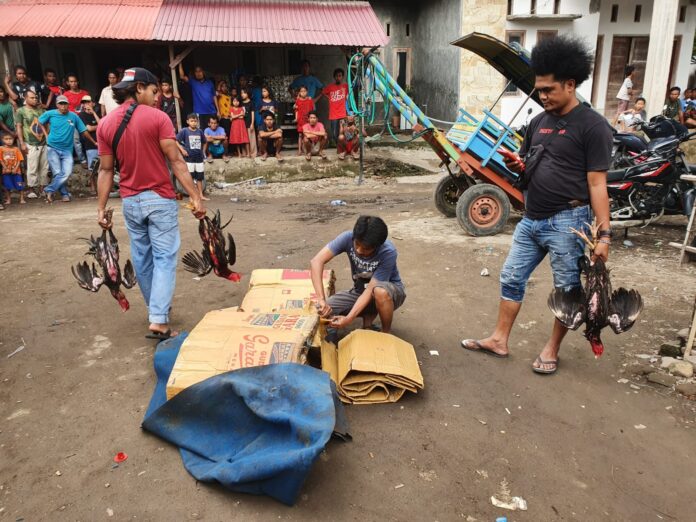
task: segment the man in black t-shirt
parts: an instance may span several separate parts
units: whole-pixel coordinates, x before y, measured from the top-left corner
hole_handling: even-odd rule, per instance
[[[600,241],[593,253],[592,260],[607,260],[611,235],[609,205],[606,183],[606,172],[609,168],[612,145],[612,130],[604,117],[578,102],[575,88],[590,76],[593,56],[579,39],[562,36],[540,42],[532,51],[532,67],[535,73],[535,88],[546,111],[532,119],[520,152],[527,160],[527,170],[531,175],[525,197],[525,215],[515,229],[512,246],[500,275],[501,298],[495,331],[484,340],[466,339],[461,342],[463,348],[500,357],[507,357],[509,353],[508,343],[510,332],[521,307],[528,279],[541,261],[549,254],[555,287],[569,290],[581,286],[578,261],[584,254],[584,244],[569,228],[580,230],[591,221],[593,212],[600,226]],[[533,371],[544,374],[555,373],[558,366],[558,353],[567,329],[555,319],[551,336],[532,365]],[[509,169],[519,173],[522,160],[505,160]],[[536,166],[532,167],[530,151],[536,152]]]
[[[95,143],[82,138],[82,146],[86,156],[88,169],[91,169],[93,163],[98,156],[97,144],[95,145],[97,139],[96,130],[100,119],[95,110],[94,109],[94,102],[90,95],[84,95],[81,100],[81,111],[77,113],[80,118],[85,125],[90,135]]]
[[[14,72],[16,81],[11,82],[10,74],[5,75],[5,86],[10,96],[11,100],[15,102],[17,108],[24,106],[24,98],[25,94],[29,89],[40,96],[43,89],[42,85],[29,79],[25,68],[21,64],[14,67]]]
[[[263,126],[259,128],[258,135],[258,150],[261,160],[265,161],[269,154],[275,156],[279,162],[283,161],[281,154],[283,139],[282,130],[276,125],[274,114],[267,110],[263,117]]]

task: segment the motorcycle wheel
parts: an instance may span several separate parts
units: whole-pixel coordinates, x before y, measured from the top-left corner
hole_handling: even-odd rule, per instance
[[[506,224],[510,214],[511,206],[509,199],[503,190],[493,184],[482,183],[469,188],[460,197],[456,206],[456,214],[459,225],[471,236],[487,236],[494,235],[502,231]]]
[[[457,202],[468,186],[465,180],[458,181],[454,179],[450,175],[446,175],[441,178],[436,187],[434,193],[434,202],[437,209],[446,217],[456,217],[456,212]]]

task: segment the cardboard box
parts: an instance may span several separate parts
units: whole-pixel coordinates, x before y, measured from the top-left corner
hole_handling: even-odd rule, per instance
[[[236,308],[211,311],[198,323],[183,343],[167,384],[167,398],[170,399],[185,388],[217,374],[242,368],[284,362],[305,363],[309,343],[314,339],[318,323],[318,314],[249,313],[240,311]]]
[[[252,272],[250,280],[250,287],[240,307],[244,311],[253,312],[302,311],[307,312],[312,311],[317,301],[317,297],[312,284],[310,272],[306,270],[280,269],[257,269]],[[333,270],[325,270],[323,276],[325,295],[333,295],[335,287],[335,278]]]
[[[352,332],[339,343],[338,349],[331,343],[323,341],[321,346],[322,368],[329,373],[336,384],[340,399],[346,403],[360,404],[395,402],[400,399],[407,390],[415,393],[425,387],[413,346],[393,335],[362,329]]]

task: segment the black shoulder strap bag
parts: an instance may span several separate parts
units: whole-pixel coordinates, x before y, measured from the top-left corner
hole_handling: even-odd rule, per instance
[[[546,146],[542,144],[538,144],[530,147],[525,155],[524,160],[525,168],[512,185],[519,190],[523,191],[528,188],[532,175],[538,166],[545,150],[551,143],[555,137],[559,134],[561,130],[565,128],[575,115],[575,113],[585,109],[578,106],[567,115],[567,119],[562,118],[557,121],[554,131],[555,131],[547,141]],[[527,140],[529,129],[528,127],[524,140]]]
[[[113,138],[112,143],[112,147],[114,166],[114,170],[118,170],[119,166],[117,156],[117,149],[122,136],[134,112],[138,105],[137,101],[131,105],[127,110]]]

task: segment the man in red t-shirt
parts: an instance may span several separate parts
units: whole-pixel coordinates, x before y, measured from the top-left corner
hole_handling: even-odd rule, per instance
[[[334,79],[334,83],[327,86],[322,90],[322,95],[327,97],[329,104],[330,135],[333,142],[337,144],[341,122],[346,116],[346,101],[348,90],[347,84],[343,82],[344,72],[342,68],[336,68],[333,73]]]
[[[167,164],[168,160],[173,173],[190,197],[195,218],[202,219],[206,212],[176,142],[173,126],[169,116],[155,107],[158,84],[157,78],[144,68],[130,68],[124,72],[123,80],[113,86],[114,98],[121,105],[100,120],[97,131],[100,166],[98,182],[98,222],[102,228],[109,229],[113,224],[105,218],[105,210],[112,187],[114,174],[114,156],[119,161],[120,187],[125,223],[130,239],[131,254],[138,282],[149,312],[149,333],[146,337],[161,340],[177,335],[169,326],[169,313],[173,296],[180,239],[178,225],[178,207]],[[128,110],[134,103],[138,103],[115,151],[113,147],[114,137]]]
[[[311,161],[312,154],[318,154],[323,160],[327,159],[324,149],[328,141],[328,137],[325,129],[323,125],[318,119],[316,111],[310,111],[308,114],[308,122],[302,127],[303,143],[303,148],[305,155],[307,161]]]

